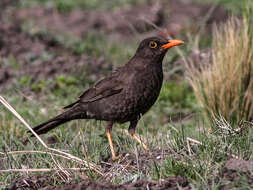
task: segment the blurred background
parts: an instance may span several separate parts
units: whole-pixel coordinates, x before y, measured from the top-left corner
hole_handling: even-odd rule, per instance
[[[166,56],[163,63],[165,80],[158,101],[142,120],[137,128],[143,139],[156,154],[159,149],[167,153],[154,167],[152,158],[152,167],[133,170],[114,175],[106,180],[115,183],[121,183],[137,178],[160,180],[171,175],[179,175],[196,184],[208,184],[221,167],[220,163],[230,157],[252,160],[252,127],[253,111],[253,86],[252,13],[253,3],[249,0],[110,0],[103,1],[94,0],[1,0],[0,5],[0,93],[25,119],[32,127],[62,111],[63,107],[74,101],[85,89],[117,67],[127,62],[134,54],[140,41],[149,36],[160,36],[170,39],[184,40],[186,45],[174,48]],[[77,121],[66,124],[43,137],[46,142],[57,148],[67,150],[73,154],[94,162],[103,169],[104,174],[111,171],[101,165],[102,161],[107,162],[111,154],[104,133],[104,123],[93,121]],[[23,138],[28,136],[25,127],[6,109],[0,105],[0,143],[0,152],[4,153],[12,150],[43,149],[41,145],[32,140],[28,145],[23,144]],[[0,158],[0,169],[21,168],[54,167],[50,156],[34,155],[11,156]],[[124,134],[128,124],[115,126],[114,133],[117,148],[119,152],[129,152],[135,155],[137,149],[133,141]],[[4,187],[17,177],[23,177],[22,173],[4,173],[0,179],[0,186]],[[207,146],[194,147],[190,153],[187,137],[194,138]],[[76,163],[60,160],[64,167],[77,167]],[[95,180],[102,179],[99,175],[89,172],[87,176]],[[75,172],[70,175],[72,179],[79,178]],[[252,175],[250,183],[244,183],[245,187],[252,185]],[[222,152],[212,151],[216,146]],[[142,155],[141,160],[145,160],[148,156]],[[54,172],[56,182],[59,176]]]
[[[1,48],[0,52],[1,60],[0,88],[3,90],[9,87],[19,89],[30,88],[32,92],[39,92],[47,90],[50,88],[56,89],[56,85],[67,85],[70,83],[77,83],[81,85],[88,85],[101,77],[113,68],[125,63],[134,53],[140,41],[146,37],[150,36],[159,35],[168,38],[179,38],[186,41],[188,45],[182,48],[185,53],[189,54],[193,49],[191,42],[195,40],[197,34],[202,37],[198,45],[202,49],[208,47],[211,42],[211,36],[212,24],[224,21],[228,18],[229,12],[235,14],[240,13],[240,7],[242,3],[237,1],[215,1],[179,0],[161,1],[139,0],[135,1],[131,0],[110,1],[84,0],[22,0],[18,1],[4,0],[1,3]],[[177,59],[178,54],[174,52],[169,54],[163,66],[171,68],[167,63]],[[169,69],[165,73],[175,72]]]

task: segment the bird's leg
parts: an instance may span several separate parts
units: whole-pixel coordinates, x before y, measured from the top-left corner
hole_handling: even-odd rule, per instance
[[[112,156],[112,160],[116,160],[117,158],[115,154],[114,147],[113,145],[111,133],[112,129],[113,122],[108,122],[106,128],[106,133],[109,143],[111,151]]]
[[[142,145],[145,150],[150,150],[148,148],[140,139],[135,133],[135,129],[137,125],[138,121],[138,119],[132,121],[130,121],[130,125],[128,131],[133,138],[139,143]]]

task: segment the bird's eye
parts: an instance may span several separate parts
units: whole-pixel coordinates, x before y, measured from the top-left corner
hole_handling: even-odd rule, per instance
[[[149,46],[151,48],[156,48],[157,47],[157,43],[153,41],[150,41]]]

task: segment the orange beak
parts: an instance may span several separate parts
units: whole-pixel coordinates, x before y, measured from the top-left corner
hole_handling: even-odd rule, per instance
[[[184,44],[184,42],[180,40],[168,40],[168,43],[162,46],[163,49],[166,49],[176,46],[183,44]]]

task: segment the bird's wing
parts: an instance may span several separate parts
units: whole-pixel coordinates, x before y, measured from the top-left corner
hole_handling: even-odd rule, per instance
[[[79,96],[81,102],[91,102],[96,101],[103,98],[119,93],[123,88],[122,82],[114,78],[108,77],[107,77],[101,80],[92,87],[84,92],[80,97]]]
[[[88,89],[79,96],[79,100],[76,102],[72,104],[65,107],[63,108],[69,108],[76,104],[77,103],[87,103],[96,101],[113,95],[121,92],[123,88],[124,84],[124,81],[123,81],[119,71],[121,69],[117,69],[108,75],[108,76],[101,80],[96,83],[95,85]]]

